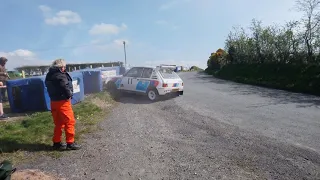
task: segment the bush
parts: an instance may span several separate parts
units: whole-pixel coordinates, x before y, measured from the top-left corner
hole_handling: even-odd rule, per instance
[[[298,92],[320,95],[320,66],[316,65],[304,65],[282,64],[230,64],[225,66],[219,71],[214,76],[224,79],[231,80],[239,82],[268,87]]]

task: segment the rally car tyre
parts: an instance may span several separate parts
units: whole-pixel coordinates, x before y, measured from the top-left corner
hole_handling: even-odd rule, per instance
[[[158,91],[154,88],[150,88],[152,89],[148,89],[147,94],[149,100],[152,101],[157,101],[159,97]]]
[[[115,83],[109,83],[108,88],[108,90],[110,94],[112,97],[113,98],[115,99],[119,99],[121,95],[121,93],[117,88]]]

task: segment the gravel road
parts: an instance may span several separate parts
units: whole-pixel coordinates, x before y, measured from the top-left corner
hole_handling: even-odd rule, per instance
[[[150,103],[142,97],[134,96],[127,96],[120,99],[119,104],[107,119],[100,124],[101,131],[88,135],[84,149],[70,153],[66,156],[56,160],[47,159],[35,164],[22,166],[26,168],[37,168],[42,170],[56,173],[68,179],[94,179],[98,180],[115,179],[257,179],[320,179],[320,98],[316,97],[234,83],[217,79],[193,72],[180,74],[185,84],[185,91],[184,96],[154,103]]]

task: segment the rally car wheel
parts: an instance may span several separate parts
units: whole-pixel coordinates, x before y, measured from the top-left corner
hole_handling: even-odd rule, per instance
[[[112,98],[117,99],[121,96],[121,93],[117,88],[115,84],[116,83],[110,83],[108,89],[109,92]]]
[[[149,100],[154,101],[156,101],[157,100],[159,95],[158,94],[157,90],[155,89],[150,89],[147,91],[147,95],[149,99]]]

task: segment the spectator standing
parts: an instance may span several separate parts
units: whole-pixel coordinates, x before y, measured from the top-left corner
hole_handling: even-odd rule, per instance
[[[2,100],[1,95],[1,94],[0,92],[0,120],[8,119],[8,116],[4,114],[2,101],[1,100]],[[0,84],[0,89],[5,89],[6,87],[6,85],[5,87],[1,81]]]
[[[4,57],[0,57],[0,82],[2,82],[3,86],[6,86],[6,81],[8,80],[8,76],[9,77],[5,66],[8,60],[8,59]],[[0,90],[1,98],[1,102],[7,101],[6,94],[6,88],[1,88]]]
[[[47,87],[47,90],[51,100],[51,111],[55,126],[54,131],[53,141],[53,145],[54,149],[60,149],[77,150],[81,148],[81,146],[76,144],[74,139],[75,135],[75,125],[76,121],[75,120],[71,102],[71,99],[73,95],[73,90],[72,79],[66,70],[66,62],[62,59],[56,59],[52,64],[46,76],[45,83]],[[65,131],[66,137],[66,144],[61,142],[62,133],[62,129],[66,130]]]

